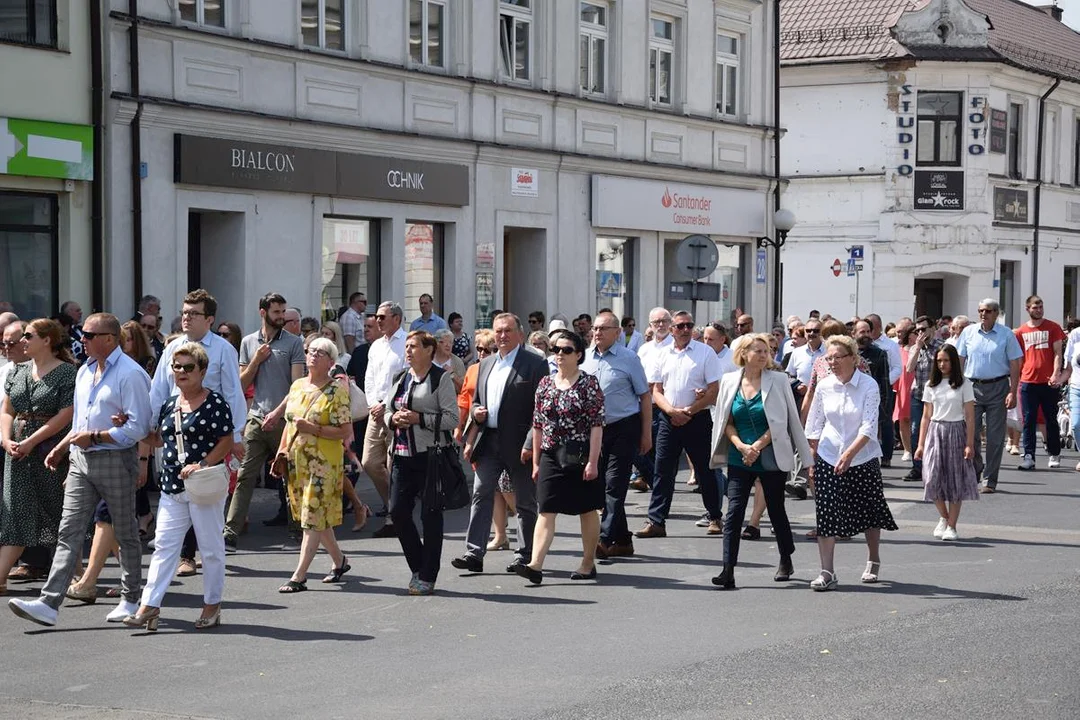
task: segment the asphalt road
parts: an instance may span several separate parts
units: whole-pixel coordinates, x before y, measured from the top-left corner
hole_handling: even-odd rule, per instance
[[[283,533],[258,523],[277,507],[274,492],[257,490],[253,529],[230,560],[222,627],[203,633],[191,629],[201,603],[201,577],[178,579],[167,597],[159,633],[136,632],[102,622],[114,601],[64,606],[56,629],[39,628],[0,610],[0,718],[435,718],[1039,718],[1080,718],[1080,522],[1080,477],[1073,452],[1059,471],[1003,471],[999,493],[966,505],[960,521],[961,543],[947,544],[930,537],[937,514],[899,469],[886,471],[887,496],[901,530],[884,534],[880,585],[860,585],[866,549],[858,540],[838,545],[839,591],[815,594],[806,588],[818,569],[815,544],[801,539],[794,558],[797,582],[773,583],[776,549],[765,523],[762,541],[743,543],[735,592],[718,592],[708,581],[717,571],[721,542],[692,524],[701,512],[700,500],[680,482],[667,538],[636,542],[637,556],[601,565],[598,583],[570,583],[580,546],[575,520],[563,517],[543,586],[533,587],[503,570],[510,553],[489,553],[483,576],[463,576],[447,564],[463,547],[464,511],[450,514],[437,596],[413,599],[403,592],[410,575],[396,540],[362,534],[339,533],[354,569],[347,584],[329,587],[317,581],[331,566],[325,554],[316,559],[309,592],[288,597],[275,592],[295,564],[295,550],[282,548]],[[812,526],[813,501],[788,501],[788,513],[799,536]],[[632,526],[639,525],[647,496],[630,493]],[[102,586],[116,585],[119,570],[112,561],[103,575]],[[8,587],[18,596],[36,595],[36,585]]]

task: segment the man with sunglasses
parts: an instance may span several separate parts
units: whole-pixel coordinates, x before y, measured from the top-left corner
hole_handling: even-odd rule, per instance
[[[89,361],[78,370],[73,403],[74,411],[71,430],[45,458],[46,467],[56,470],[70,450],[69,470],[65,482],[65,495],[56,551],[48,579],[38,600],[11,599],[8,606],[16,615],[45,626],[53,626],[80,557],[87,530],[99,499],[104,499],[109,507],[120,551],[122,601],[105,619],[109,622],[119,622],[137,611],[141,578],[142,547],[139,539],[134,497],[139,472],[137,445],[148,433],[151,427],[150,378],[140,366],[120,348],[120,323],[114,315],[101,313],[88,316],[83,329],[83,340]],[[114,425],[114,418],[123,421],[119,426]]]
[[[924,315],[916,318],[914,330],[916,334],[915,348],[910,349],[906,371],[914,374],[911,387],[911,448],[918,447],[923,411],[923,391],[935,363],[937,353],[944,343],[936,337],[936,325],[933,319]],[[902,478],[906,481],[913,482],[922,481],[922,461],[912,458],[912,469]]]
[[[664,307],[654,307],[649,314],[649,327],[653,333],[652,339],[644,342],[638,350],[638,355],[647,378],[650,374],[652,361],[661,350],[672,344],[673,340],[671,330],[672,314]],[[631,480],[630,487],[638,492],[649,492],[653,484],[655,453],[655,445],[659,424],[659,414],[654,407],[652,413],[652,449],[647,453],[640,455],[633,462],[639,474]]]
[[[788,364],[787,373],[799,382],[795,388],[797,404],[801,405],[802,401],[806,394],[812,374],[814,362],[825,354],[825,349],[821,335],[822,322],[817,319],[811,319],[804,325],[804,332],[807,339],[806,344],[793,350]]]
[[[241,460],[244,454],[243,433],[247,411],[247,404],[240,378],[238,354],[232,344],[214,332],[217,302],[205,289],[197,289],[187,294],[182,301],[182,334],[167,345],[157,365],[151,388],[152,428],[158,430],[160,409],[169,398],[178,393],[173,374],[172,356],[176,349],[189,341],[203,345],[209,359],[203,383],[205,387],[220,394],[229,404],[234,429],[234,456]],[[229,536],[226,529],[226,550],[236,550],[235,535]]]
[[[656,439],[654,484],[647,519],[642,529],[635,533],[638,538],[666,537],[666,519],[670,511],[679,459],[685,451],[698,479],[713,478],[709,465],[712,430],[711,408],[717,397],[721,372],[720,363],[713,348],[692,339],[694,320],[690,313],[683,311],[673,316],[673,342],[659,352],[653,361],[647,378],[652,386],[653,401],[661,417]],[[707,532],[711,535],[722,535],[719,487],[715,482],[700,482],[702,501],[710,520]]]

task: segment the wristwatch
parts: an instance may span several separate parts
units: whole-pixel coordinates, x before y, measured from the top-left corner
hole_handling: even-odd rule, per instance
[[[204,470],[207,466],[205,460],[203,460],[198,463],[199,468]]]

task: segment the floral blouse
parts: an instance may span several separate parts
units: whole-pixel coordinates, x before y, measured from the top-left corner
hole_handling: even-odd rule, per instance
[[[556,387],[553,376],[545,376],[541,380],[536,391],[533,426],[542,431],[541,450],[550,450],[571,440],[588,443],[592,427],[604,425],[604,395],[596,376],[581,372],[579,378],[570,388],[563,390]]]

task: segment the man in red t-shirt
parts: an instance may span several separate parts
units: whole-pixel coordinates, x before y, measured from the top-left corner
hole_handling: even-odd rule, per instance
[[[1048,468],[1059,468],[1061,444],[1059,429],[1056,421],[1062,369],[1062,346],[1067,337],[1060,325],[1044,318],[1044,303],[1038,295],[1032,295],[1025,301],[1030,320],[1013,331],[1024,353],[1020,382],[1020,396],[1023,419],[1023,441],[1024,455],[1018,469],[1029,470],[1035,469],[1036,429],[1040,408],[1045,419],[1047,432]]]

